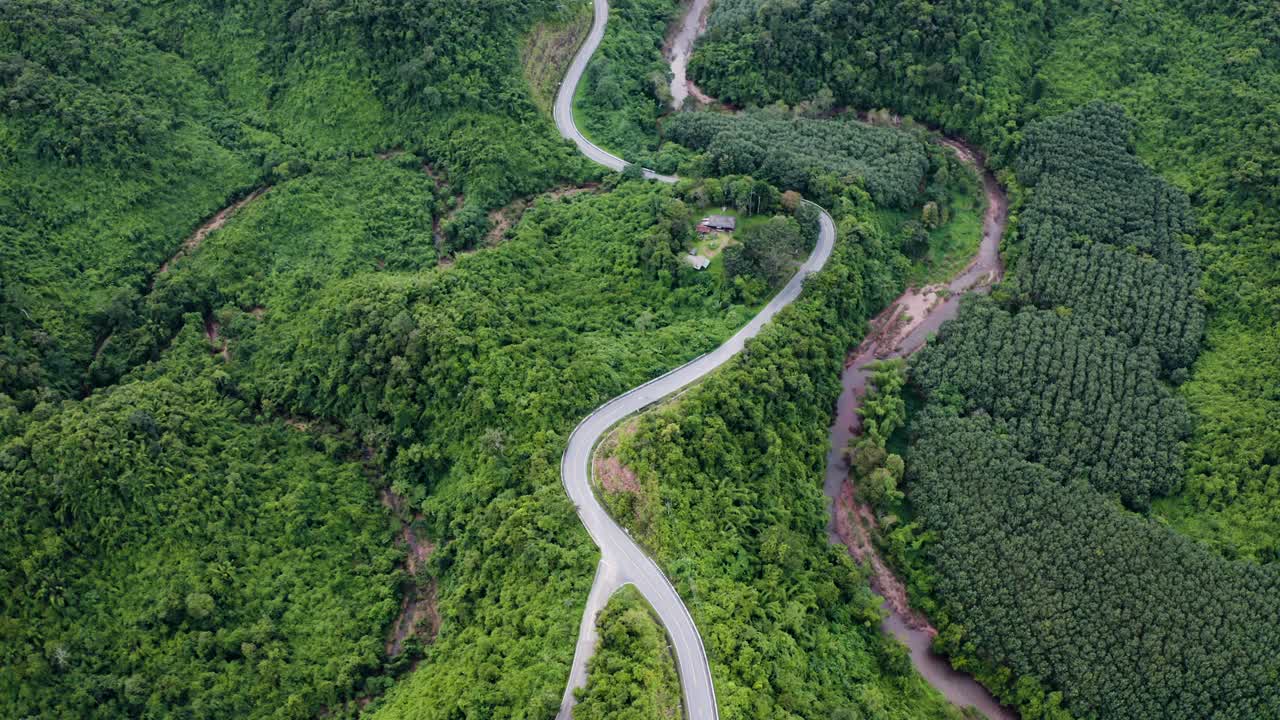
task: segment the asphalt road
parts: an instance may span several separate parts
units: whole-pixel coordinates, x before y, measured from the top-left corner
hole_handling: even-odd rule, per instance
[[[595,619],[614,590],[630,582],[655,609],[669,636],[676,658],[688,720],[718,720],[718,709],[709,664],[700,634],[687,608],[663,572],[610,516],[592,491],[591,460],[596,443],[615,423],[700,379],[730,360],[780,311],[799,296],[806,276],[823,268],[832,251],[836,228],[825,210],[820,214],[820,232],[813,251],[787,285],[748,323],[718,348],[611,400],[586,417],[574,430],[562,459],[561,479],[578,515],[601,552],[601,559],[582,619],[573,664],[557,720],[569,720],[574,702],[573,691],[586,683],[586,665],[596,645]],[[594,0],[595,17],[589,35],[570,67],[555,102],[554,117],[561,134],[572,141],[592,160],[614,170],[623,170],[628,163],[591,143],[575,127],[572,111],[572,97],[589,61],[602,40],[608,15],[608,0]],[[677,178],[644,171],[647,178],[674,183]]]

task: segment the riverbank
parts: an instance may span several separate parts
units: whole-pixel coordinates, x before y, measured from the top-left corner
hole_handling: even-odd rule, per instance
[[[980,175],[987,203],[980,246],[969,266],[947,283],[944,294],[934,288],[918,289],[910,288],[870,322],[871,331],[850,357],[841,376],[842,389],[831,428],[824,486],[830,512],[828,535],[831,542],[845,545],[859,564],[870,568],[873,590],[884,598],[883,609],[887,612],[881,628],[908,646],[915,670],[951,702],[960,707],[974,707],[993,720],[1016,720],[1016,712],[1000,704],[985,687],[968,675],[954,670],[947,659],[931,651],[936,631],[925,616],[911,608],[905,585],[879,556],[872,541],[878,524],[873,510],[857,499],[843,451],[861,431],[859,412],[870,374],[867,366],[877,360],[908,357],[921,348],[938,328],[957,314],[961,299],[970,292],[985,292],[1004,275],[998,248],[1007,222],[1008,200],[992,174],[986,170],[980,153],[960,140],[944,139],[939,142],[951,148],[963,162],[974,167]]]

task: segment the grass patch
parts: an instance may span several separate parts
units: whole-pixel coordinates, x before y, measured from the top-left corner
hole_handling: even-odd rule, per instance
[[[737,243],[731,233],[715,232],[700,237],[699,241],[694,246],[694,250],[697,254],[710,259],[714,259],[720,255],[727,247]]]
[[[965,268],[975,255],[981,242],[986,204],[976,174],[967,166],[962,173],[953,175],[947,187],[946,204],[948,211],[948,221],[930,231],[928,246],[925,252],[913,260],[907,279],[908,285],[923,286],[947,281]],[[920,220],[922,211],[918,208],[908,211],[879,207],[872,214],[886,237],[901,241],[907,222]]]
[[[592,21],[592,4],[586,0],[577,0],[562,11],[561,17],[536,24],[525,38],[521,53],[521,65],[535,102],[539,109],[550,116],[560,84],[572,59],[587,36]]]
[[[981,242],[985,204],[975,186],[972,192],[965,189],[953,188],[949,198],[951,216],[948,222],[931,231],[927,253],[913,263],[908,276],[908,283],[923,285],[946,281],[963,270],[976,253]]]

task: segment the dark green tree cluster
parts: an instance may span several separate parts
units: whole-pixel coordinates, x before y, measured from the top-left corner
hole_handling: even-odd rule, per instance
[[[1023,225],[1047,225],[1077,244],[1105,243],[1142,256],[1151,257],[1177,271],[1192,270],[1191,252],[1186,246],[1195,227],[1186,195],[1157,176],[1132,153],[1133,122],[1121,106],[1097,101],[1067,113],[1029,124],[1013,164],[1020,183],[1037,190],[1020,214]]]
[[[647,602],[632,586],[625,586],[612,597],[597,619],[598,645],[588,665],[588,679],[586,687],[580,690],[573,716],[577,720],[677,720],[682,717],[681,690],[674,659],[664,630]]]
[[[1097,243],[1084,248],[1073,247],[1070,241],[1053,233],[1051,222],[1039,227],[1030,219],[1022,225],[1027,245],[1027,266],[1022,278],[1028,291],[1038,304],[1048,307],[1069,307],[1101,322],[1108,333],[1125,338],[1126,342],[1155,349],[1167,369],[1187,368],[1199,352],[1204,326],[1203,304],[1197,299],[1198,274],[1174,270],[1159,262]]]
[[[1155,719],[1280,717],[1280,623],[1280,573],[1274,565],[1224,561],[1218,554],[1153,522],[1108,504],[1083,482],[1028,458],[996,420],[982,412],[965,417],[930,409],[910,458],[910,499],[938,540],[930,549],[941,630],[939,646],[948,653],[994,660],[1005,669],[993,670],[964,661],[993,687],[1024,698],[1023,717],[1053,717],[1026,687],[1043,684],[1058,690],[1066,708],[1081,717]]]
[[[1203,331],[1203,309],[1194,292],[1201,278],[1186,244],[1194,230],[1186,196],[1147,170],[1127,147],[1134,126],[1120,107],[1098,103],[1029,126],[1015,164],[1020,182],[1031,189],[1030,198],[1019,214],[1021,235],[1028,258],[1023,277],[1033,300],[1043,306],[1069,306],[1103,322],[1107,332],[1124,336],[1131,342],[1157,349],[1167,369],[1188,367],[1198,352]]]
[[[1100,493],[1118,495],[1129,507],[1148,509],[1151,499],[1175,491],[1182,478],[1181,443],[1190,428],[1185,404],[1159,380],[1160,366],[1150,351],[1134,350],[1102,333],[1085,315],[1064,317],[1055,312],[1025,309],[1013,315],[985,300],[967,305],[958,318],[943,326],[936,343],[925,347],[914,360],[912,378],[933,404],[953,406],[958,414],[985,412],[1022,456],[1068,478],[1086,480]]]
[[[878,204],[901,208],[913,207],[931,166],[924,139],[912,134],[845,120],[824,121],[771,112],[758,112],[739,115],[712,113],[681,113],[670,118],[663,124],[663,136],[683,146],[707,153],[708,175],[753,174],[786,189],[797,190],[820,201],[830,195],[830,188],[839,183],[855,183],[863,187]]]
[[[707,33],[690,63],[690,72],[706,92],[737,105],[801,104],[829,93],[837,103],[863,109],[888,107],[968,137],[988,150],[994,167],[1010,163],[1029,123],[1100,99],[1121,104],[1135,120],[1134,144],[1138,156],[1188,195],[1196,219],[1191,236],[1204,271],[1200,284],[1207,313],[1206,346],[1183,388],[1197,423],[1189,443],[1187,489],[1160,508],[1180,529],[1231,554],[1269,561],[1280,556],[1274,537],[1280,536],[1280,424],[1280,365],[1271,360],[1280,355],[1280,266],[1273,251],[1280,232],[1280,121],[1273,102],[1280,94],[1280,12],[1273,3],[1242,0],[1212,3],[1195,0],[979,0],[971,3],[721,0],[714,5]],[[1071,282],[1093,286],[1071,295],[1078,305],[1110,304],[1117,316],[1108,330],[1155,346],[1170,368],[1186,363],[1194,334],[1195,311],[1178,308],[1181,279],[1107,248],[1065,264],[1041,264],[1035,287],[1046,303],[1059,303]],[[1098,262],[1131,266],[1154,286],[1172,311],[1166,318],[1189,318],[1186,327],[1132,315],[1124,283],[1078,277]],[[1092,228],[1080,236],[1111,232],[1108,242],[1148,227],[1167,234],[1176,253],[1176,227],[1168,222],[1176,199],[1144,180],[1143,192],[1160,193],[1169,204],[1151,207],[1147,217],[1127,216],[1133,227],[1093,223],[1081,214],[1068,215]],[[1085,201],[1084,207],[1131,207],[1133,194],[1120,185],[1115,193]],[[1098,129],[1081,131],[1091,144],[1115,145],[1130,133],[1103,136],[1114,123],[1102,117]],[[1056,257],[1077,241],[1057,238],[1038,249]],[[1062,147],[1063,158],[1078,157],[1079,148]]]
[[[648,167],[655,165],[655,152],[658,146],[657,120],[670,103],[669,73],[661,53],[668,25],[675,19],[681,6],[672,0],[616,0],[609,3],[609,18],[605,36],[589,65],[575,103],[575,112],[584,133],[595,142],[629,161]]]
[[[651,549],[688,603],[702,633],[710,658],[722,717],[727,719],[824,717],[883,718],[959,717],[957,712],[919,680],[899,646],[878,632],[878,601],[843,549],[828,543],[821,482],[830,409],[840,391],[839,374],[845,352],[865,326],[866,317],[889,299],[880,291],[884,284],[900,289],[905,268],[889,256],[900,256],[865,213],[839,213],[840,240],[826,268],[807,282],[805,293],[750,342],[742,356],[669,404],[641,416],[634,433],[621,438],[618,456],[653,493],[636,499],[648,523],[631,527],[634,534]]]
[[[761,279],[771,288],[781,287],[792,276],[812,244],[805,237],[812,238],[813,232],[806,233],[793,217],[775,216],[765,223],[749,226],[736,234],[737,243],[724,251],[726,277],[732,280],[741,276]]]
[[[681,197],[700,208],[732,207],[743,213],[754,214],[766,214],[778,211],[782,206],[783,197],[779,190],[766,181],[756,179],[748,175],[724,176],[700,178],[686,178],[677,183],[676,190]]]
[[[927,402],[909,458],[908,495],[916,522],[893,536],[894,554],[912,564],[913,587],[932,591],[924,603],[941,628],[939,645],[1031,717],[1056,717],[1061,708],[1078,716],[1151,718],[1270,717],[1280,711],[1277,677],[1277,567],[1232,562],[1113,501],[1144,512],[1152,499],[1176,490],[1184,476],[1182,452],[1189,416],[1164,380],[1169,365],[1194,360],[1194,352],[1162,365],[1155,349],[1127,333],[1114,333],[1113,309],[1084,303],[1044,310],[1003,289],[1004,307],[989,299],[970,302],[914,360],[912,379]],[[1023,241],[1034,246],[1041,232],[1055,232],[1067,248],[1093,233],[1111,248],[1177,272],[1193,272],[1193,257],[1166,237],[1187,220],[1166,208],[1171,195],[1140,166],[1124,172],[1113,145],[1119,121],[1113,108],[1093,104],[1028,128],[1026,154],[1018,162],[1029,197],[1022,208]],[[1018,260],[1016,281],[1043,271],[1039,265],[1073,260],[1074,255],[1031,253]],[[1163,302],[1167,289],[1151,286],[1134,291],[1139,303]],[[904,547],[923,543],[928,568],[912,563]],[[1124,176],[1139,199],[1116,199]],[[1086,143],[1087,128],[1109,128],[1105,136]],[[1158,310],[1168,313],[1193,305],[1165,302]],[[1045,156],[1056,146],[1066,159]]]

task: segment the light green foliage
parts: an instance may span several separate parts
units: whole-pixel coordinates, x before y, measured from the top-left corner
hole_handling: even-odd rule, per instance
[[[408,154],[391,161],[373,159],[320,163],[305,177],[279,183],[241,210],[226,227],[211,234],[193,255],[179,259],[166,274],[157,278],[152,292],[117,300],[104,323],[108,336],[89,369],[90,382],[101,387],[113,383],[134,366],[159,356],[183,322],[183,313],[194,312],[225,325],[225,333],[238,340],[240,324],[257,325],[256,317],[266,312],[287,318],[309,303],[318,288],[330,280],[368,272],[421,270],[436,265],[432,220],[450,200],[446,189],[439,189],[421,170],[420,161]]]
[[[658,147],[657,120],[670,103],[668,71],[661,51],[668,24],[677,17],[680,4],[671,0],[615,0],[610,3],[609,19],[604,39],[589,65],[575,101],[575,113],[584,134],[603,147],[631,162],[648,167],[655,166],[655,152]]]
[[[329,285],[292,316],[269,315],[241,344],[242,393],[279,410],[335,420],[364,440],[393,487],[424,513],[426,534],[439,544],[431,564],[437,576],[441,631],[414,674],[386,695],[374,718],[445,718],[459,712],[482,717],[548,718],[558,705],[596,555],[563,493],[557,472],[564,439],[578,419],[601,402],[713,346],[749,316],[749,309],[730,304],[728,290],[678,261],[691,228],[689,210],[666,187],[634,181],[609,192],[534,203],[510,239],[496,248],[461,257],[454,266],[425,273],[368,273]]]
[[[1190,406],[1196,411],[1196,432],[1185,456],[1190,474],[1183,494],[1156,503],[1155,512],[1169,518],[1178,529],[1220,550],[1224,555],[1274,563],[1280,560],[1280,458],[1280,359],[1280,325],[1266,332],[1234,327],[1211,332],[1207,343],[1212,350],[1202,355],[1190,380],[1182,388]]]
[[[905,364],[900,361],[878,361],[873,366],[869,380],[870,386],[858,410],[863,423],[863,433],[881,447],[884,447],[888,439],[906,421],[906,406],[902,396],[902,389],[906,381]]]
[[[869,387],[858,410],[862,422],[861,433],[850,440],[845,456],[849,464],[851,478],[860,498],[877,507],[900,511],[904,496],[899,487],[904,478],[905,464],[901,455],[887,452],[886,445],[890,437],[903,426],[907,418],[907,409],[903,391],[906,380],[905,362],[901,360],[875,362],[868,382]]]
[[[820,489],[830,408],[840,392],[839,373],[845,353],[871,313],[901,287],[903,264],[888,261],[895,249],[870,229],[866,215],[838,214],[841,238],[826,268],[808,281],[804,295],[763,330],[740,357],[670,404],[641,416],[635,433],[620,440],[620,460],[637,473],[641,486],[658,488],[638,500],[654,504],[639,514],[650,522],[632,530],[653,551],[690,607],[707,644],[722,718],[878,717],[900,719],[959,716],[912,672],[910,662],[878,631],[879,601],[842,548],[829,544],[825,531],[825,499]]]
[[[985,200],[975,172],[949,156],[946,172],[936,173],[928,191],[931,199],[921,211],[921,224],[926,227],[928,234],[927,246],[922,253],[913,256],[913,266],[908,283],[920,286],[947,281],[963,270],[973,258],[981,242],[984,229]],[[927,210],[930,204],[937,207],[933,214]]]
[[[409,155],[394,160],[319,163],[308,176],[278,184],[162,278],[142,309],[159,314],[189,309],[172,344],[90,399],[16,415],[0,405],[0,422],[20,433],[0,455],[5,496],[31,510],[5,515],[5,578],[24,595],[7,601],[6,658],[18,716],[50,705],[78,715],[92,701],[125,714],[147,706],[160,714],[196,708],[212,717],[311,717],[321,709],[353,713],[357,696],[384,691],[404,663],[383,657],[383,637],[398,607],[396,551],[372,481],[348,458],[359,455],[425,515],[424,534],[439,546],[427,570],[437,583],[441,630],[413,677],[380,703],[382,717],[443,717],[454,707],[486,717],[544,717],[558,705],[580,608],[565,598],[585,598],[595,557],[557,481],[558,458],[566,432],[590,407],[712,346],[749,316],[726,288],[677,261],[691,233],[691,213],[667,188],[641,182],[564,201],[537,201],[504,245],[436,269],[430,244],[431,205],[440,193]],[[304,435],[276,419],[282,415],[345,428],[342,435]],[[219,342],[229,342],[230,363],[211,353],[205,319],[220,321]],[[210,685],[198,679],[213,668],[227,679]]]
[[[588,681],[586,687],[579,691],[579,700],[573,711],[574,720],[678,720],[682,715],[680,687],[673,656],[665,633],[648,602],[629,584],[613,596],[597,619],[599,638],[598,646],[588,665]]]
[[[111,335],[113,310],[142,296],[159,266],[205,218],[254,187],[278,181],[295,166],[397,146],[410,147],[450,173],[454,189],[485,210],[561,182],[595,175],[536,110],[517,67],[516,39],[541,16],[556,12],[551,0],[483,0],[462,5],[444,0],[387,6],[289,0],[224,4],[22,0],[7,4],[0,40],[0,95],[7,109],[0,126],[0,269],[5,278],[0,313],[0,342],[10,350],[0,357],[0,390],[25,409],[44,397],[71,397],[102,379],[89,377],[95,348]]]

